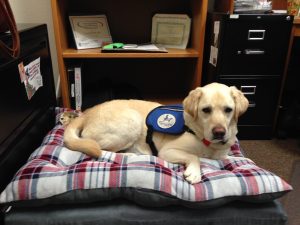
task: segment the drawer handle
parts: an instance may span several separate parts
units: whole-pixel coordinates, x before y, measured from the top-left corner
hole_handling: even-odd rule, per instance
[[[265,30],[249,30],[248,33],[248,40],[264,40],[265,34]]]
[[[245,95],[255,95],[256,91],[256,86],[241,86],[240,88],[241,92]]]
[[[255,108],[256,107],[256,103],[254,102],[249,102],[249,103],[248,107],[251,108]]]
[[[245,49],[244,52],[246,55],[261,55],[265,54],[265,51],[264,50],[256,49]]]

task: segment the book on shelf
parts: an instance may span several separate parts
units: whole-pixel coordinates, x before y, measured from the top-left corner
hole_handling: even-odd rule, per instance
[[[67,69],[68,75],[69,96],[70,100],[71,108],[77,110],[81,110],[82,108],[82,94],[83,96],[82,87],[81,68],[81,66],[72,66]]]

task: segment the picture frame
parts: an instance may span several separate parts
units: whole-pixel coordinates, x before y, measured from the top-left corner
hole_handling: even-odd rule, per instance
[[[155,14],[152,19],[152,25],[151,42],[154,44],[158,44],[168,48],[186,49],[189,40],[191,25],[191,20],[188,15],[184,14]]]
[[[104,45],[112,43],[112,39],[109,28],[107,20],[106,15],[69,15],[69,19],[72,30],[75,43],[77,50],[84,49],[95,48],[99,48]]]

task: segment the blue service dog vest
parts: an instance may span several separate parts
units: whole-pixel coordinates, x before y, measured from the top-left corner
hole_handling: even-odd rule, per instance
[[[146,119],[146,124],[148,128],[147,134],[146,141],[149,145],[153,153],[153,155],[157,155],[157,150],[154,143],[152,139],[153,133],[154,131],[157,132],[165,133],[170,134],[177,135],[181,134],[186,131],[185,126],[183,115],[183,106],[181,105],[168,105],[164,106],[160,106],[152,110],[148,115]]]

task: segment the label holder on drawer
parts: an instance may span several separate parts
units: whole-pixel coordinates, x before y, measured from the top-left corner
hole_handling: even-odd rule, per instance
[[[241,86],[240,88],[241,92],[245,95],[255,95],[256,91],[256,86]]]
[[[264,40],[265,36],[265,30],[248,30],[248,40]]]

